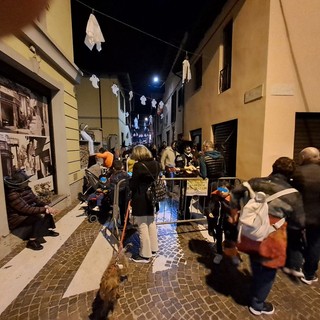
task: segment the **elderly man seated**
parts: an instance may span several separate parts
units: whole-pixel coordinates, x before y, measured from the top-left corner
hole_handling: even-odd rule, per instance
[[[18,170],[10,177],[4,177],[8,221],[10,232],[20,227],[27,226],[31,226],[31,234],[29,235],[26,247],[33,250],[39,250],[43,249],[43,245],[40,243],[44,243],[47,241],[42,237],[47,236],[57,237],[59,233],[54,231],[55,225],[53,214],[55,214],[55,210],[39,199],[28,185],[29,179],[30,177],[26,174],[24,170]]]

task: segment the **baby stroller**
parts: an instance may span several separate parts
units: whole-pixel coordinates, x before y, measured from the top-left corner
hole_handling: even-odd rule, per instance
[[[82,202],[81,206],[83,207],[86,214],[89,222],[94,222],[101,218],[107,218],[111,216],[112,206],[113,192],[108,184],[108,180],[106,174],[104,173],[98,177],[93,174],[89,170],[85,169],[85,178],[87,182],[87,189],[82,193],[78,193],[78,199]]]

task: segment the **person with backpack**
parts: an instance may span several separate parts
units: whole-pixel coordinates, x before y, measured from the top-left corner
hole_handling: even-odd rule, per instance
[[[252,280],[251,291],[249,301],[249,310],[253,315],[274,314],[274,306],[266,300],[270,292],[276,276],[277,268],[265,267],[263,258],[255,254],[249,254],[252,276]],[[295,168],[295,164],[293,160],[287,157],[280,157],[274,163],[272,167],[272,172],[269,176],[262,178],[253,178],[247,181],[258,197],[263,195],[270,196],[282,190],[292,188],[288,181],[294,172]],[[268,203],[268,214],[277,218],[285,218],[288,223],[288,228],[294,228],[300,231],[304,229],[305,220],[305,216],[301,194],[298,192],[293,192],[275,199]],[[243,183],[232,190],[230,206],[234,209],[239,210],[251,199],[249,190]],[[236,214],[232,218],[233,223],[237,223],[239,218]]]
[[[129,186],[132,192],[131,200],[132,214],[138,226],[138,230],[140,242],[139,254],[134,254],[131,258],[132,261],[140,263],[149,263],[152,256],[155,256],[158,250],[158,239],[155,218],[155,206],[147,198],[147,190],[154,180],[154,179],[158,177],[161,171],[159,162],[153,159],[152,155],[148,148],[143,145],[136,145],[132,151],[131,158],[136,161],[133,167],[133,171],[131,179],[129,181]]]

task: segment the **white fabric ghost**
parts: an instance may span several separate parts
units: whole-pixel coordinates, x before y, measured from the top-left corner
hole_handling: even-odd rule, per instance
[[[105,40],[102,33],[98,22],[95,16],[91,13],[88,20],[86,30],[86,36],[84,42],[89,49],[92,50],[95,44],[97,50],[100,51],[102,50],[101,46],[101,42],[105,42]]]
[[[89,80],[92,82],[92,86],[95,88],[99,88],[98,82],[100,81],[98,77],[97,76],[93,74],[90,78]]]
[[[115,84],[113,84],[111,88],[112,88],[112,92],[116,95],[117,98],[118,96],[119,87]]]
[[[133,97],[133,93],[131,90],[129,93],[129,101],[131,101]]]
[[[151,114],[149,117],[149,124],[152,125],[153,123],[153,118]]]
[[[159,103],[159,107],[162,111],[164,105],[163,101],[160,101]]]
[[[157,102],[154,98],[151,102],[152,107],[155,108],[156,108],[156,106]]]
[[[189,59],[185,59],[183,62],[183,68],[182,83],[186,82],[184,81],[189,82],[191,79],[191,73],[190,64],[188,60]]]
[[[143,96],[145,95],[141,96],[140,100],[142,105],[146,105],[146,100],[147,100],[145,96]]]
[[[138,119],[136,116],[134,119],[134,127],[135,129],[139,129],[138,123]]]

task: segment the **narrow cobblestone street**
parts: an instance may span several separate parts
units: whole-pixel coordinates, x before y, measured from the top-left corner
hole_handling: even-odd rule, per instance
[[[246,255],[242,255],[243,260],[239,267],[234,266],[227,258],[218,265],[213,264],[214,246],[208,235],[204,225],[193,222],[190,223],[159,225],[159,235],[160,251],[150,264],[139,264],[129,261],[128,279],[120,285],[120,297],[113,314],[110,319],[138,320],[191,319],[253,319],[246,306],[250,283],[250,272]],[[98,285],[94,290],[80,289],[70,293],[69,287],[80,272],[81,284],[90,273],[94,273],[100,266],[104,269],[107,265],[99,266],[96,261],[89,262],[89,273],[81,272],[84,261],[97,240],[102,235],[100,223],[90,223],[82,216],[80,208],[76,207],[61,217],[61,221],[73,213],[74,219],[82,219],[80,224],[55,252],[51,252],[51,257],[28,283],[1,312],[0,320],[54,320],[58,319],[67,320],[89,319],[98,289]],[[276,308],[274,315],[261,317],[271,319],[317,319],[320,311],[320,295],[319,284],[308,286],[297,280],[289,277],[280,270],[269,298]],[[24,242],[1,261],[1,284],[2,298],[5,294],[4,282],[3,273],[9,271],[15,258],[24,252],[31,256],[32,252],[24,247]],[[139,240],[135,228],[127,229],[126,243],[133,243],[133,249],[137,247]],[[19,283],[19,276],[9,280],[12,291]],[[102,246],[112,247],[104,237],[100,245],[102,255]],[[33,271],[25,268],[26,273]],[[102,275],[98,274],[98,282]]]

